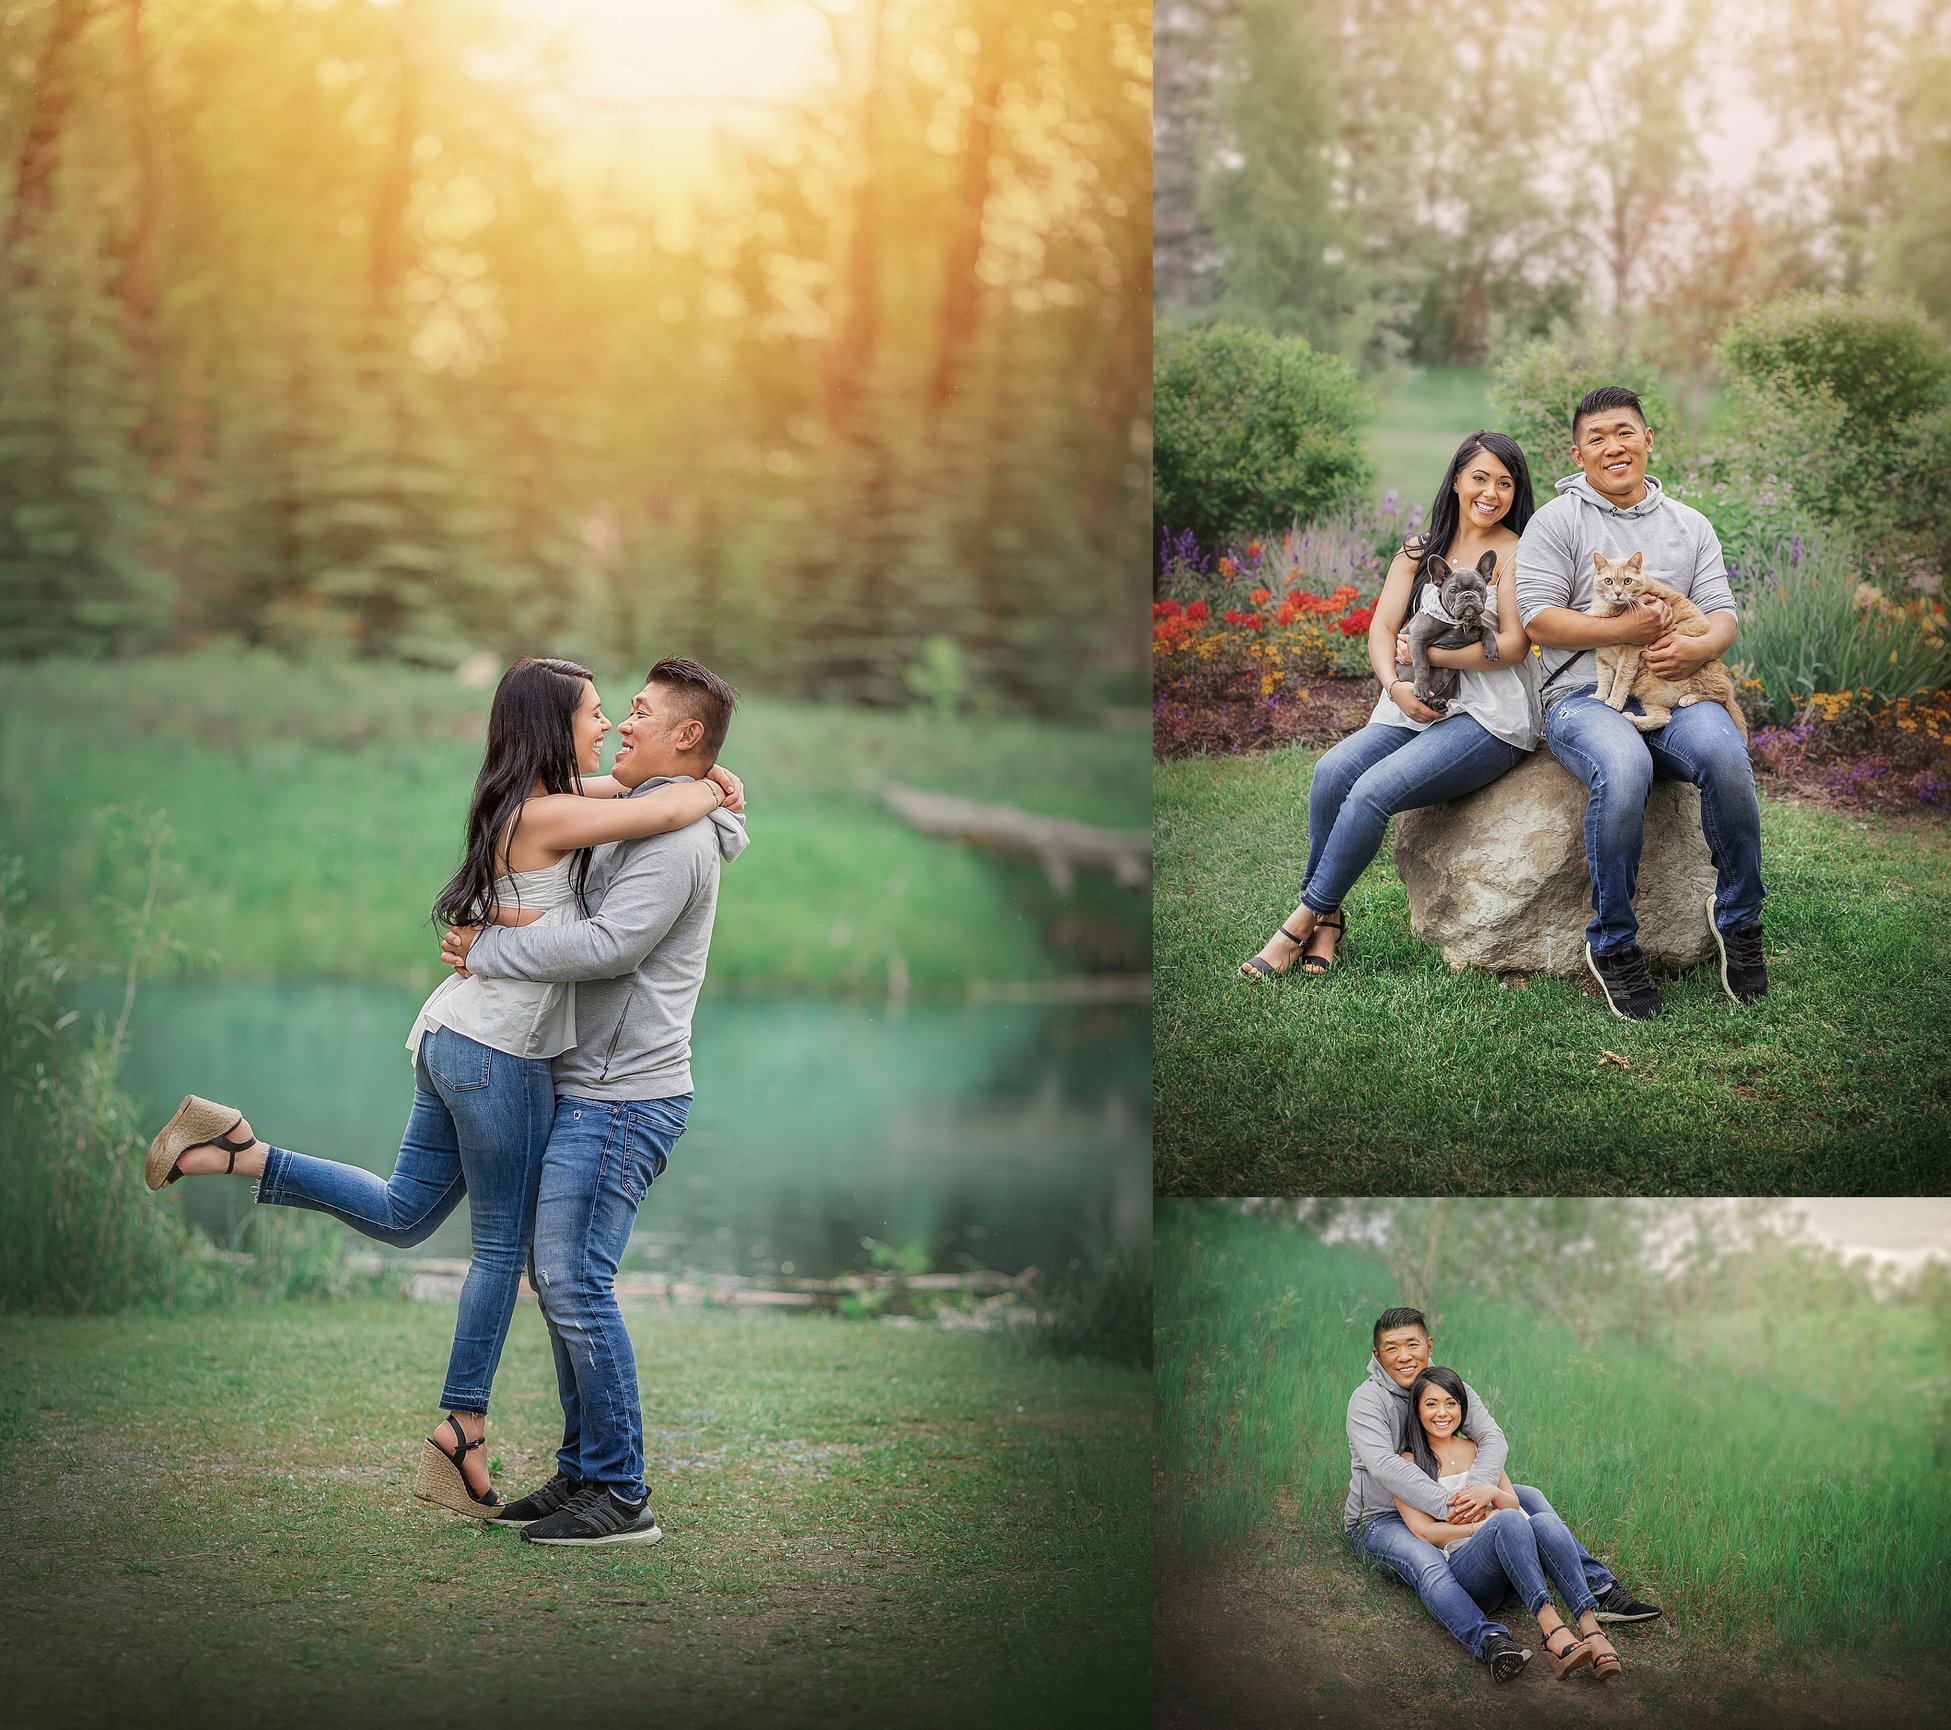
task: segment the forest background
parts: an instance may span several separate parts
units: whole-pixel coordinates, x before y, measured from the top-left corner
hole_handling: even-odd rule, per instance
[[[831,75],[757,105],[771,124],[726,127],[723,167],[682,212],[666,198],[676,164],[620,145],[578,90],[565,10],[498,0],[20,0],[0,9],[0,402],[0,639],[8,656],[133,651],[239,640],[292,653],[396,657],[448,669],[473,653],[564,652],[627,665],[682,651],[776,694],[906,706],[916,689],[1052,714],[1138,700],[1150,313],[1148,12],[1133,0],[1085,0],[1055,11],[1010,0],[785,0],[751,9],[810,38]]]
[[[1368,5],[1359,0],[1172,0],[1159,10],[1155,133],[1157,297],[1162,321],[1227,319],[1303,336],[1374,371],[1392,364],[1486,365],[1522,341],[1598,320],[1677,380],[1676,404],[1697,423],[1712,410],[1712,345],[1739,310],[1792,287],[1911,293],[1940,324],[1951,309],[1951,8],[1939,0],[1662,0],[1652,7],[1539,0]]]

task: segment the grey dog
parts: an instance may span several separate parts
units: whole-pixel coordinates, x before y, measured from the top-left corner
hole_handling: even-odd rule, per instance
[[[1426,656],[1429,648],[1458,649],[1480,641],[1487,661],[1499,660],[1495,630],[1486,624],[1484,616],[1489,606],[1489,584],[1496,570],[1496,553],[1486,551],[1474,567],[1451,567],[1440,555],[1430,555],[1423,566],[1428,580],[1438,584],[1442,608],[1457,622],[1453,625],[1419,608],[1407,624],[1410,665],[1397,665],[1398,678],[1413,677],[1416,701],[1430,708],[1444,712],[1459,689],[1459,671],[1454,668],[1432,668]]]

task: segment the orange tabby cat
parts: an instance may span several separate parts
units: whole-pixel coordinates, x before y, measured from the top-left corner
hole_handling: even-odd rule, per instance
[[[1653,731],[1669,723],[1674,708],[1690,706],[1703,700],[1718,703],[1731,717],[1745,744],[1749,735],[1746,719],[1734,698],[1732,679],[1723,663],[1716,657],[1682,681],[1668,681],[1646,668],[1638,645],[1615,645],[1597,650],[1598,674],[1597,697],[1621,713],[1628,698],[1637,696],[1646,713],[1626,716],[1639,731]],[[1624,561],[1612,561],[1595,552],[1595,593],[1587,615],[1601,618],[1618,616],[1644,595],[1663,600],[1672,611],[1676,636],[1699,637],[1710,629],[1704,612],[1688,598],[1643,574],[1641,554],[1637,551]]]

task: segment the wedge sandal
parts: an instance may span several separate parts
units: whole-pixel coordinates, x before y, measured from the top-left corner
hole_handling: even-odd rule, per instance
[[[502,1506],[501,1498],[491,1485],[483,1497],[475,1495],[459,1464],[466,1453],[484,1446],[485,1436],[469,1442],[457,1419],[450,1415],[446,1422],[453,1429],[458,1448],[452,1454],[430,1437],[425,1440],[413,1490],[414,1497],[471,1518],[486,1520],[498,1519]]]
[[[1595,1641],[1604,1642],[1604,1650],[1591,1649],[1591,1670],[1593,1679],[1601,1683],[1608,1682],[1622,1673],[1623,1666],[1617,1652],[1605,1635],[1597,1633],[1584,1637],[1589,1649]]]
[[[1581,1667],[1592,1663],[1594,1654],[1587,1637],[1580,1636],[1569,1626],[1562,1624],[1544,1641],[1544,1650],[1552,1662],[1557,1678],[1562,1680]],[[1554,1647],[1553,1642],[1560,1634],[1567,1635],[1571,1643],[1561,1649]]]
[[[255,1141],[233,1139],[231,1134],[244,1120],[243,1113],[197,1096],[186,1096],[176,1112],[150,1144],[145,1163],[145,1181],[150,1191],[160,1190],[185,1175],[179,1168],[180,1156],[197,1146],[212,1145],[225,1149],[229,1156],[226,1172],[234,1172],[237,1155],[248,1152]]]
[[[1332,915],[1319,916],[1314,932],[1329,930],[1337,933],[1334,952],[1327,956],[1309,955],[1304,948],[1295,965],[1305,974],[1314,978],[1325,974],[1338,959],[1346,939],[1347,917],[1344,909],[1337,908]],[[1315,933],[1310,933],[1310,942]]]
[[[1238,971],[1241,977],[1251,979],[1270,979],[1282,977],[1294,967],[1295,963],[1291,961],[1286,969],[1276,968],[1256,954],[1242,963]],[[1283,924],[1279,929],[1279,934],[1285,936],[1300,949],[1304,949],[1305,939],[1295,937]]]

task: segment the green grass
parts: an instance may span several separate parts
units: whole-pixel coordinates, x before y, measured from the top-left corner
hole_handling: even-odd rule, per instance
[[[54,918],[83,966],[111,963],[115,941],[96,904],[120,879],[99,815],[112,804],[165,808],[175,831],[185,900],[177,934],[216,955],[229,976],[325,975],[425,987],[439,972],[426,907],[455,864],[488,698],[435,674],[367,665],[304,664],[206,655],[111,664],[49,662],[0,668],[0,850],[23,855],[32,911]],[[917,834],[884,808],[872,790],[878,779],[894,779],[1122,828],[1149,824],[1148,752],[1140,736],[1020,720],[854,711],[753,701],[742,705],[724,755],[747,782],[753,847],[724,877],[711,966],[712,986],[884,992],[897,953],[918,991],[959,992],[970,980],[1033,980],[1081,970],[1142,971],[1150,960],[1144,899],[1091,877],[1058,899],[1037,868]],[[602,686],[613,705],[633,684],[621,675]]]
[[[454,1320],[449,1306],[350,1302],[318,1308],[284,1305],[199,1316],[0,1321],[0,1523],[7,1560],[0,1604],[34,1638],[15,1642],[5,1721],[73,1725],[686,1725],[1141,1725],[1149,1722],[1149,1411],[1144,1373],[1028,1356],[1008,1340],[818,1319],[655,1312],[634,1317],[660,1545],[594,1553],[550,1551],[412,1502],[407,1487]],[[524,1306],[502,1365],[489,1437],[505,1486],[528,1486],[548,1476],[559,1417],[540,1323]]]
[[[1400,494],[1404,508],[1419,503],[1426,513],[1459,442],[1470,433],[1493,424],[1486,398],[1492,375],[1488,368],[1433,366],[1410,373],[1390,388],[1369,430],[1370,455],[1377,468],[1377,495],[1392,489]]]
[[[1941,839],[1763,798],[1763,851],[1771,992],[1762,1004],[1736,1011],[1709,967],[1666,983],[1666,1014],[1650,1025],[1620,1022],[1566,981],[1537,975],[1515,992],[1476,971],[1457,974],[1410,933],[1405,892],[1384,849],[1351,893],[1348,953],[1327,977],[1251,985],[1234,972],[1296,903],[1306,851],[1306,793],[1315,753],[1298,747],[1265,755],[1156,765],[1155,1184],[1160,1194],[1937,1194],[1945,1188],[1951,1147],[1951,854]],[[1626,1057],[1631,1068],[1601,1063],[1606,1050]]]
[[[1490,1405],[1509,1441],[1511,1479],[1540,1487],[1590,1550],[1640,1594],[1662,1604],[1673,1635],[1746,1652],[1757,1647],[1891,1659],[1931,1647],[1951,1616],[1941,1534],[1951,1513],[1951,1486],[1932,1458],[1936,1395],[1947,1367],[1943,1339],[1926,1308],[1861,1303],[1826,1313],[1739,1312],[1702,1327],[1683,1311],[1670,1338],[1581,1340],[1553,1316],[1452,1286],[1428,1301],[1438,1360],[1460,1371]],[[1269,1534],[1336,1576],[1359,1577],[1341,1544],[1347,1482],[1346,1401],[1366,1373],[1373,1318],[1402,1294],[1377,1256],[1212,1204],[1163,1203],[1157,1216],[1156,1523],[1164,1565],[1178,1569],[1205,1553]],[[1772,1363],[1755,1348],[1765,1334],[1775,1348]],[[1377,1601],[1404,1595],[1374,1581]]]

